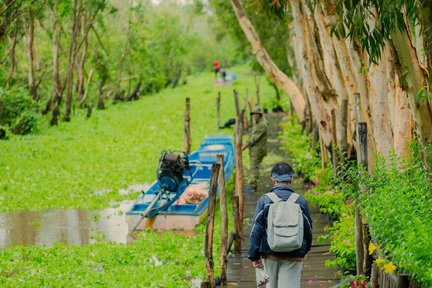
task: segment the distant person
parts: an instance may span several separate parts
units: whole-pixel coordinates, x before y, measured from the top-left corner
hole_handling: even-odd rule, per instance
[[[226,78],[227,74],[225,70],[226,69],[221,68],[220,70],[221,76],[223,82],[226,82]]]
[[[252,265],[258,269],[263,269],[269,278],[269,282],[266,287],[269,288],[280,288],[284,287],[291,288],[299,288],[301,279],[304,257],[311,248],[312,240],[312,221],[308,204],[304,197],[295,193],[293,189],[290,185],[294,174],[294,170],[289,164],[281,162],[274,165],[271,171],[271,179],[273,186],[268,192],[261,196],[257,203],[252,225],[248,250],[248,258],[252,261]],[[272,251],[268,243],[268,220],[270,207],[273,202],[270,197],[275,198],[279,198],[279,201],[290,201],[299,205],[303,215],[303,226],[302,241],[300,238],[300,243],[301,247],[295,250],[290,250],[290,252],[278,252]]]
[[[263,112],[259,106],[256,106],[250,113],[254,118],[254,122],[251,133],[247,142],[243,145],[242,150],[249,148],[250,164],[250,172],[248,185],[245,189],[251,191],[257,189],[257,187],[260,171],[260,166],[263,159],[267,154],[267,130],[268,124],[263,117]]]
[[[219,74],[220,69],[220,65],[218,60],[214,60],[213,65],[215,76],[216,79],[217,77],[218,72]]]

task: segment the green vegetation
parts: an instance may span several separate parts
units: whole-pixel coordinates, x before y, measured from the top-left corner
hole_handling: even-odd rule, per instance
[[[317,157],[310,156],[311,138],[301,133],[301,127],[295,123],[284,123],[282,137],[286,142],[284,146],[293,158],[296,169],[307,171],[305,175],[319,178],[318,185],[305,194],[310,204],[319,206],[321,211],[336,221],[331,226],[326,228],[327,235],[319,237],[324,240],[330,240],[331,244],[330,252],[335,253],[336,259],[327,262],[328,265],[339,267],[347,271],[355,270],[354,205],[360,205],[362,213],[366,218],[374,241],[381,249],[382,256],[396,266],[397,271],[407,273],[417,280],[429,286],[432,282],[432,268],[430,258],[432,235],[429,227],[432,220],[432,198],[430,192],[432,188],[430,173],[426,167],[431,167],[432,157],[427,154],[430,149],[418,143],[412,143],[411,155],[406,158],[399,158],[391,154],[387,163],[383,157],[379,158],[371,174],[367,174],[362,167],[341,162],[338,169],[343,178],[333,176],[330,169],[322,170],[317,169]],[[367,193],[361,194],[358,187],[363,187]],[[344,283],[348,285],[351,278],[347,277]],[[423,160],[429,158],[429,163]]]
[[[0,141],[0,150],[6,152],[0,154],[1,204],[3,211],[72,208],[94,209],[108,206],[110,201],[117,201],[125,198],[134,199],[137,194],[119,195],[118,190],[131,184],[154,181],[158,156],[163,149],[181,149],[183,142],[185,96],[191,97],[191,125],[193,148],[197,147],[205,135],[218,133],[233,134],[232,129],[216,130],[216,104],[217,91],[222,91],[221,120],[233,117],[235,108],[232,90],[237,89],[241,95],[254,86],[254,79],[249,76],[246,67],[231,69],[239,74],[238,80],[232,85],[218,87],[213,84],[214,76],[210,73],[189,77],[187,85],[142,98],[137,101],[117,104],[104,111],[99,111],[89,120],[78,112],[71,123],[62,123],[54,129],[46,123],[40,126],[39,133],[25,136],[14,136],[8,141]],[[192,278],[205,278],[203,250],[205,222],[195,229],[196,236],[190,237],[168,233],[161,235],[151,231],[141,233],[139,240],[129,245],[102,242],[83,247],[72,245],[57,244],[53,247],[18,247],[2,250],[0,260],[0,287],[56,287],[60,281],[64,287],[189,287]],[[220,216],[216,216],[214,241],[215,275],[219,273],[218,261],[220,234]],[[263,107],[271,108],[273,89],[266,85],[261,87]],[[232,179],[227,188],[229,194],[233,189]],[[232,210],[230,202],[228,211]]]
[[[239,79],[232,85],[217,87],[213,84],[213,75],[209,73],[199,76],[189,76],[187,85],[167,90],[155,95],[143,97],[139,101],[114,105],[109,110],[97,112],[88,120],[78,110],[74,121],[67,123],[61,123],[56,129],[41,125],[39,134],[20,137],[13,137],[8,141],[0,141],[0,202],[2,211],[25,210],[39,210],[62,208],[96,209],[108,206],[108,202],[134,198],[136,195],[119,195],[118,190],[133,184],[154,181],[157,160],[162,150],[167,149],[177,150],[182,148],[185,104],[185,97],[191,97],[191,128],[193,148],[198,146],[206,135],[219,133],[232,134],[232,129],[218,130],[216,126],[216,98],[219,90],[222,94],[221,121],[234,117],[235,110],[232,90],[236,89],[244,95],[246,88],[254,87],[253,79],[247,76],[245,68],[231,70],[239,73]],[[270,86],[261,87],[263,106],[267,106],[273,94]]]
[[[432,264],[430,256],[432,249],[432,235],[430,227],[432,220],[432,185],[429,172],[423,165],[422,158],[425,152],[430,150],[417,143],[413,143],[411,156],[406,159],[399,159],[395,156],[387,165],[382,158],[378,161],[371,177],[360,178],[366,185],[368,192],[361,196],[359,200],[374,239],[385,253],[386,258],[391,260],[399,271],[407,273],[428,286],[432,286]],[[431,161],[427,167],[431,167]]]
[[[295,117],[291,116],[290,117],[289,121],[282,123],[282,132],[279,137],[281,141],[282,148],[290,155],[292,164],[295,171],[300,174],[306,179],[312,179],[317,177],[317,173],[321,173],[319,169],[321,165],[319,155],[316,149],[312,149],[312,137],[306,133],[306,131],[296,122]]]

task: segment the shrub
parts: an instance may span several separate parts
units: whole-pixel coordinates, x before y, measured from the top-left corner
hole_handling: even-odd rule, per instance
[[[288,153],[291,158],[292,164],[294,169],[297,173],[302,174],[305,179],[312,179],[315,175],[316,171],[320,168],[320,158],[316,149],[311,149],[312,145],[312,140],[311,135],[307,135],[298,124],[294,124],[296,120],[291,115],[291,119],[282,124],[282,132],[280,136],[282,147]]]
[[[10,127],[10,131],[15,134],[27,134],[33,131],[36,127],[37,121],[37,117],[35,112],[36,106],[26,89],[21,87],[6,90],[0,87],[0,126],[6,127]]]
[[[432,221],[432,186],[427,168],[423,167],[425,151],[430,151],[431,147],[424,147],[417,143],[413,143],[411,157],[404,159],[398,159],[394,154],[387,165],[382,157],[377,162],[372,176],[365,182],[368,192],[360,198],[360,203],[374,239],[399,269],[411,275],[417,280],[432,286],[432,263],[431,259],[432,243],[432,231],[429,226]]]

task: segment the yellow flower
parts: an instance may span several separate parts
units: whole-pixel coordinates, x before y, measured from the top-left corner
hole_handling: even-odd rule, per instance
[[[381,263],[382,264],[384,261],[382,258],[378,257],[375,261],[375,262],[379,267]]]
[[[369,246],[368,251],[369,249],[369,255],[372,255],[374,252],[378,247],[371,242],[370,241]]]
[[[391,263],[386,264],[383,266],[384,272],[391,274],[393,274],[396,269],[396,267],[393,263],[389,262]]]

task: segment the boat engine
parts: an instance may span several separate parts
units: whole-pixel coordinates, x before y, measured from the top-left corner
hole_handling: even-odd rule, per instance
[[[188,159],[186,153],[183,153],[183,156],[164,150],[161,155],[157,169],[157,178],[159,182],[161,187],[167,191],[176,192],[180,184],[184,179],[183,174],[189,167]]]

